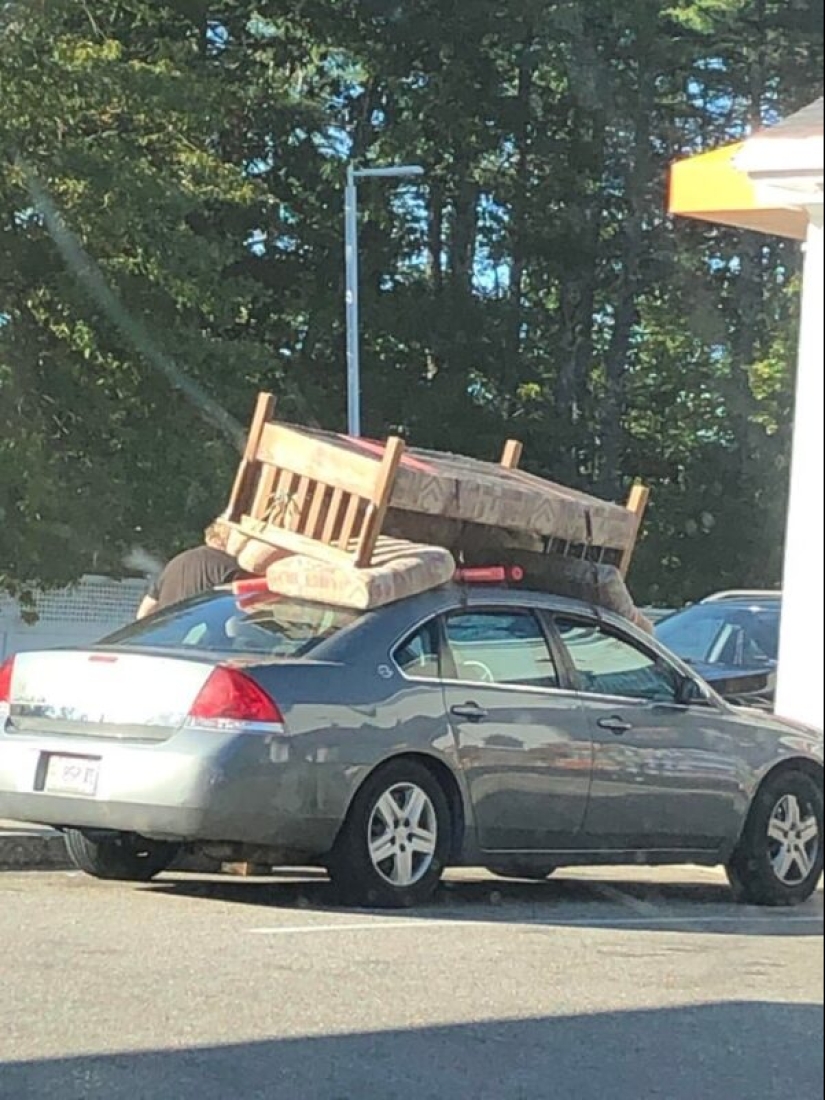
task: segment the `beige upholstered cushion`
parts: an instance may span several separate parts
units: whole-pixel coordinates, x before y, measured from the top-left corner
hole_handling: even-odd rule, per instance
[[[270,567],[290,556],[289,552],[253,538],[249,538],[236,556],[241,569],[248,573],[261,576],[265,575]]]
[[[289,552],[255,538],[235,526],[228,537],[227,552],[237,560],[240,567],[244,572],[257,576],[264,576],[270,566],[288,556]]]
[[[249,541],[249,536],[237,527],[233,526],[228,536],[226,549],[229,554],[237,559],[242,550]]]
[[[288,596],[360,610],[378,608],[443,585],[454,577],[456,566],[452,555],[444,549],[391,540],[379,540],[373,567],[360,570],[348,565],[339,566],[302,556],[287,558],[270,566],[266,573],[269,590]]]

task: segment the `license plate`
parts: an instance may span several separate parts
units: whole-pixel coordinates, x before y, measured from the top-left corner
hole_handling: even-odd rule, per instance
[[[46,792],[90,796],[96,795],[100,771],[100,760],[91,758],[51,756],[49,760],[44,788]]]

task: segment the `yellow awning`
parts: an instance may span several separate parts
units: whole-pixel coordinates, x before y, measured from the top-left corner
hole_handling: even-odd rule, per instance
[[[783,205],[772,205],[769,194],[754,184],[748,175],[736,166],[736,159],[743,151],[745,143],[740,142],[675,163],[671,168],[669,209],[671,213],[710,222],[801,240],[806,240],[809,220],[805,209]]]

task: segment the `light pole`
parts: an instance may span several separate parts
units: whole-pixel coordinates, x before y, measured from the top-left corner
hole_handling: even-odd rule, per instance
[[[357,437],[361,435],[359,302],[358,210],[358,199],[357,184],[360,179],[385,178],[394,179],[423,176],[425,170],[419,166],[394,166],[382,168],[357,169],[351,164],[348,168],[345,196],[346,301],[347,346],[348,431],[351,436]]]

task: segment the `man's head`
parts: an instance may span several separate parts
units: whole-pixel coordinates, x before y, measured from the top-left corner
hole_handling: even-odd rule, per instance
[[[219,517],[207,528],[204,534],[205,545],[213,549],[226,552],[231,531],[231,527],[223,517]]]

